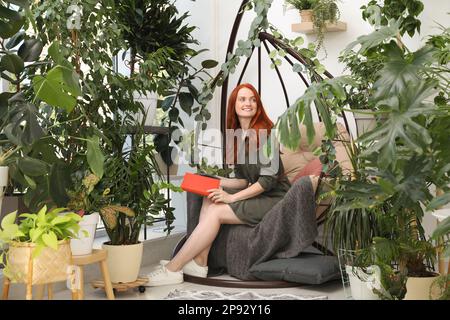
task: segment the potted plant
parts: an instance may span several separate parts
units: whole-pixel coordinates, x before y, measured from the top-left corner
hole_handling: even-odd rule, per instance
[[[299,10],[302,23],[303,22],[312,22],[313,20],[313,10],[314,4],[318,1],[316,0],[285,0],[285,4],[290,6],[291,7],[296,9]]]
[[[373,85],[377,80],[379,76],[379,71],[382,67],[382,62],[383,56],[375,52],[371,53],[366,56],[363,54],[357,54],[351,51],[340,56],[339,61],[345,64],[345,70],[349,72],[349,77],[354,83],[345,87],[346,93],[346,98],[343,104],[348,106],[354,117],[358,137],[374,128],[377,121],[383,120],[383,115],[377,114],[377,109],[370,98],[373,93]]]
[[[285,0],[285,2],[295,9],[300,10],[301,20],[302,18],[302,23],[312,23],[314,31],[317,35],[316,44],[316,50],[318,51],[323,45],[324,35],[327,29],[327,25],[336,24],[340,17],[340,13],[339,9],[337,5],[337,0]]]
[[[37,213],[22,213],[17,218],[17,212],[13,212],[7,215],[2,219],[0,231],[0,245],[3,250],[0,261],[5,267],[3,271],[5,276],[12,282],[27,283],[27,299],[31,299],[31,285],[41,284],[67,280],[68,266],[71,262],[71,253],[69,243],[69,239],[76,237],[79,227],[78,223],[81,219],[76,213],[61,214],[67,208],[58,208],[48,211],[45,205]]]
[[[381,281],[385,291],[382,298],[397,299],[410,298],[411,288],[409,284],[415,277],[426,278],[427,287],[418,290],[423,293],[422,299],[429,298],[430,286],[438,275],[433,270],[437,247],[433,240],[425,237],[422,225],[422,219],[425,213],[423,208],[448,197],[450,179],[448,165],[450,157],[447,147],[449,121],[447,88],[448,80],[441,74],[449,74],[448,63],[448,55],[442,59],[442,44],[450,41],[448,30],[444,30],[440,36],[435,36],[416,52],[408,52],[400,37],[401,21],[391,21],[390,25],[367,36],[361,37],[350,46],[358,44],[362,46],[359,52],[376,51],[383,55],[383,61],[378,80],[374,83],[371,101],[388,118],[382,123],[378,122],[375,128],[360,137],[359,142],[367,148],[360,156],[371,179],[358,186],[366,191],[355,198],[355,202],[362,203],[366,209],[379,205],[385,206],[382,215],[392,223],[383,227],[384,234],[373,238],[373,243],[365,250],[366,254],[381,269]],[[446,194],[438,199],[430,191],[430,184],[443,189]],[[392,29],[381,41],[369,43],[376,36],[387,30]],[[415,76],[408,77],[411,71]],[[390,67],[396,65],[395,70]]]
[[[165,220],[168,233],[172,229],[171,225],[174,220],[173,212],[174,208],[168,205],[170,200],[162,191],[168,189],[175,191],[180,190],[170,184],[156,181],[162,176],[156,162],[154,146],[150,144],[145,144],[144,124],[133,120],[118,127],[125,132],[133,132],[133,143],[127,147],[126,135],[118,134],[113,142],[116,152],[106,156],[105,167],[105,174],[103,178],[103,185],[109,190],[110,204],[100,209],[100,214],[110,241],[102,245],[108,252],[108,264],[112,282],[131,282],[137,280],[142,257],[143,244],[140,237],[140,233],[143,226],[151,225],[155,220]]]
[[[450,202],[450,183],[448,139],[450,124],[448,85],[449,63],[448,46],[450,42],[449,30],[444,28],[441,34],[432,37],[417,51],[409,51],[402,40],[403,33],[417,30],[418,24],[408,25],[423,8],[423,4],[417,5],[418,1],[413,1],[415,9],[411,10],[410,4],[398,7],[396,11],[381,11],[384,15],[373,33],[359,37],[343,52],[345,56],[356,47],[355,53],[365,59],[377,58],[374,62],[381,63],[370,86],[369,105],[374,106],[377,113],[385,117],[385,121],[378,121],[372,130],[359,137],[357,143],[363,150],[357,157],[362,163],[367,179],[346,182],[345,190],[354,190],[352,202],[356,208],[364,209],[383,208],[376,212],[379,220],[388,222],[380,224],[380,234],[372,238],[372,244],[358,252],[361,261],[377,265],[380,270],[380,278],[383,290],[378,292],[385,299],[405,299],[408,278],[415,277],[436,277],[433,268],[437,246],[432,239],[426,238],[422,223],[424,209]],[[281,116],[277,124],[282,143],[286,145],[297,143],[298,133],[294,128],[286,128],[285,123],[296,123],[298,118],[302,119],[311,129],[310,104],[324,99],[328,103],[326,112],[318,110],[331,135],[334,116],[349,107],[341,104],[345,99],[345,88],[354,84],[348,77],[339,77],[313,84],[296,103],[293,109]],[[429,190],[431,186],[443,189],[443,194],[437,197]],[[364,12],[378,17],[380,12],[372,8]],[[423,298],[429,298],[430,287],[420,290],[425,293]],[[314,135],[312,131],[307,134],[311,142]],[[386,6],[392,6],[390,1]]]
[[[72,174],[74,190],[66,190],[70,200],[67,204],[67,206],[70,210],[76,212],[82,218],[79,224],[80,228],[77,238],[71,240],[71,249],[73,255],[84,255],[91,254],[97,226],[100,216],[99,211],[102,207],[107,206],[109,189],[102,190],[98,185],[99,185],[100,178],[89,170],[88,170],[83,173],[79,171]]]
[[[382,225],[386,222],[381,220],[384,206],[375,206],[367,208],[365,204],[358,201],[358,195],[367,192],[365,188],[367,182],[370,178],[365,171],[364,163],[359,157],[361,150],[353,141],[343,143],[350,160],[352,168],[352,173],[339,171],[335,178],[327,181],[333,195],[333,201],[325,225],[325,239],[331,238],[333,251],[337,253],[341,267],[343,277],[348,278],[352,297],[356,300],[376,300],[380,298],[373,292],[373,288],[380,288],[380,270],[370,259],[362,259],[362,249],[368,248],[372,243],[374,237],[382,234]]]

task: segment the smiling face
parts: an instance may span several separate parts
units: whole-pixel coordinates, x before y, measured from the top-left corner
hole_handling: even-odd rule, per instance
[[[249,89],[244,87],[239,90],[237,95],[235,107],[235,111],[239,119],[247,119],[251,120],[255,115],[257,111],[257,101],[255,96],[253,92]]]

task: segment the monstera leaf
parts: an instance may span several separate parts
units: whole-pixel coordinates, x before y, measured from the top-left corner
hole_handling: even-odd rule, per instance
[[[17,94],[10,99],[11,109],[8,115],[9,120],[4,130],[9,140],[16,145],[29,145],[41,138],[45,134],[39,123],[38,118],[38,109],[32,104],[26,102],[22,94]]]
[[[346,96],[343,89],[345,85],[350,84],[351,80],[346,76],[324,80],[319,83],[313,83],[297,101],[279,118],[276,124],[277,135],[281,143],[285,146],[291,149],[296,149],[300,140],[300,133],[299,126],[302,122],[306,127],[308,140],[311,144],[315,135],[313,119],[311,108],[312,103],[315,103],[316,108],[325,126],[327,138],[333,138],[335,133],[335,126],[333,123],[330,111],[330,106],[324,98],[334,98],[341,101],[345,100]]]
[[[398,143],[397,138],[401,140],[407,148],[419,154],[431,143],[431,138],[427,129],[414,120],[420,115],[426,115],[432,113],[436,106],[424,103],[425,99],[434,93],[434,82],[428,82],[422,81],[417,84],[404,89],[399,96],[380,101],[379,106],[383,108],[389,112],[389,116],[384,123],[373,130],[361,136],[360,141],[371,145],[364,154],[368,154],[380,151],[379,164],[385,167],[396,161],[398,149]]]
[[[361,46],[358,53],[363,53],[372,48],[384,43],[389,40],[393,39],[399,34],[400,30],[400,21],[395,21],[391,20],[388,26],[384,26],[368,35],[364,35],[357,38],[357,40],[349,44],[345,49],[344,54],[348,54],[355,46],[359,44]]]
[[[79,78],[72,68],[68,68],[67,66],[58,65],[50,70],[47,75],[44,76],[38,75],[33,78],[33,88],[37,97],[38,97],[50,105],[64,109],[69,113],[73,110],[77,102],[76,98],[81,95],[81,91],[79,83]]]
[[[378,99],[392,95],[397,95],[404,89],[412,84],[420,81],[420,74],[433,59],[434,49],[430,46],[426,46],[416,52],[411,56],[404,56],[404,52],[393,42],[386,47],[386,53],[388,57],[388,61],[384,65],[383,69],[379,73],[380,77],[374,84],[375,93],[374,98]]]

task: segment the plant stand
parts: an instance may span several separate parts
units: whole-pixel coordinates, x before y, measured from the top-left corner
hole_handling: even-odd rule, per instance
[[[291,28],[292,32],[295,32],[307,34],[312,34],[316,33],[313,22],[301,22],[303,23],[293,24],[292,23]],[[347,23],[339,21],[335,22],[337,23],[326,23],[326,26],[325,31],[328,32],[337,32],[346,31],[347,29]]]
[[[112,287],[115,292],[123,292],[133,288],[138,287],[139,291],[139,292],[143,293],[146,289],[145,285],[148,281],[149,279],[145,277],[137,277],[139,278],[135,281],[126,283],[112,283]],[[105,289],[105,282],[101,280],[96,280],[92,282],[91,283],[91,284],[94,288],[98,288]]]
[[[83,266],[94,263],[99,263],[103,277],[103,286],[105,290],[108,300],[114,300],[114,296],[113,289],[110,279],[109,273],[106,262],[107,256],[107,251],[102,249],[94,249],[92,254],[72,257],[72,264],[79,267],[79,278],[77,282],[77,288],[72,289],[72,300],[84,300],[84,283]]]
[[[7,300],[11,283],[22,283],[26,285],[26,300],[32,300],[32,286],[37,284],[38,288],[37,298],[42,299],[44,291],[44,286],[47,285],[48,289],[48,298],[52,300],[53,294],[52,282],[56,282],[63,281],[69,278],[67,271],[69,264],[71,255],[69,241],[65,240],[59,242],[59,246],[57,252],[49,248],[44,248],[39,257],[32,259],[32,253],[36,244],[15,242],[9,247],[8,257],[11,269],[12,279],[4,276],[2,296],[3,300]]]

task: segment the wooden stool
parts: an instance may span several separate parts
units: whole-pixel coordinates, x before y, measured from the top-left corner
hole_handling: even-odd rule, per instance
[[[72,259],[72,264],[80,267],[79,287],[72,291],[72,300],[84,300],[84,277],[83,266],[94,263],[100,263],[100,267],[105,285],[105,291],[108,299],[113,300],[115,299],[110,278],[109,273],[106,262],[107,256],[107,251],[103,249],[94,249],[91,254],[87,255],[73,256]]]

